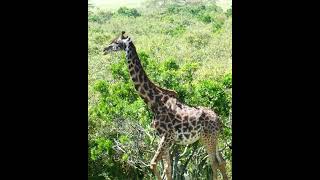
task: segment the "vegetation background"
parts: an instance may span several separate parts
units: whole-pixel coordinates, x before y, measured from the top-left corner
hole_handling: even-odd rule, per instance
[[[103,55],[102,49],[124,29],[133,40],[144,68],[151,80],[162,87],[175,90],[182,101],[191,106],[206,106],[216,111],[221,117],[225,126],[220,139],[219,148],[227,161],[227,169],[230,177],[232,176],[231,169],[232,155],[229,147],[231,143],[232,97],[232,20],[231,1],[225,0],[216,1],[204,0],[104,0],[89,0],[88,19],[89,46],[88,51],[88,82],[89,86],[88,97],[89,119],[88,152],[88,179],[153,179],[153,175],[148,165],[155,152],[158,139],[150,125],[152,114],[136,93],[128,73],[124,52]],[[189,146],[176,145],[172,148],[173,174],[175,180],[186,179],[209,179],[211,175],[211,167],[207,162],[206,153],[201,144],[196,143]],[[163,171],[162,163],[158,170]]]

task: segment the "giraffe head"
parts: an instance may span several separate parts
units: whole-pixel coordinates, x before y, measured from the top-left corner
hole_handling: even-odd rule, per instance
[[[127,36],[124,36],[125,32],[126,31],[122,31],[121,35],[113,40],[108,46],[104,48],[104,54],[106,54],[110,52],[115,51],[125,50],[128,45],[131,41],[131,38]]]

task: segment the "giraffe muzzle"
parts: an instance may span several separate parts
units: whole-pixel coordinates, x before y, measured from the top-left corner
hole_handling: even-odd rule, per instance
[[[112,46],[109,46],[103,49],[104,55],[105,55],[111,52],[113,48]]]

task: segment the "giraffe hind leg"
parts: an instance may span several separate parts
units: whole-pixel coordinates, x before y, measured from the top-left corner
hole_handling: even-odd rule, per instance
[[[217,145],[216,138],[214,136],[210,135],[204,135],[201,137],[201,141],[205,148],[207,152],[208,156],[212,169],[212,178],[213,180],[217,180],[218,174],[217,176],[218,163],[216,153],[216,143]]]
[[[216,158],[218,165],[218,170],[219,168],[221,175],[222,173],[223,180],[228,180],[228,178],[226,170],[226,162],[223,158],[221,153],[217,150],[219,149],[216,149]]]

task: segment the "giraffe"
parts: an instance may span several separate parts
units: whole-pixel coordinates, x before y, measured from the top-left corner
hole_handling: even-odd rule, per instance
[[[148,77],[142,66],[131,38],[124,35],[125,31],[122,31],[121,35],[113,40],[108,46],[103,49],[105,55],[113,51],[119,51],[124,50],[126,53],[126,58],[131,78],[137,92],[147,105],[154,115],[152,122],[152,127],[156,129],[157,134],[160,138],[156,152],[150,163],[150,168],[158,180],[162,179],[158,170],[157,169],[157,163],[162,159],[164,163],[164,174],[167,180],[172,180],[172,171],[170,155],[170,147],[175,143],[183,145],[186,145],[194,143],[199,140],[204,146],[208,155],[212,170],[213,180],[217,179],[217,170],[219,169],[224,180],[228,179],[225,167],[226,162],[225,161],[218,150],[217,144],[218,142],[218,134],[222,127],[222,123],[216,113],[212,110],[205,107],[191,107],[179,101],[177,93],[174,91],[162,88],[154,84]]]

